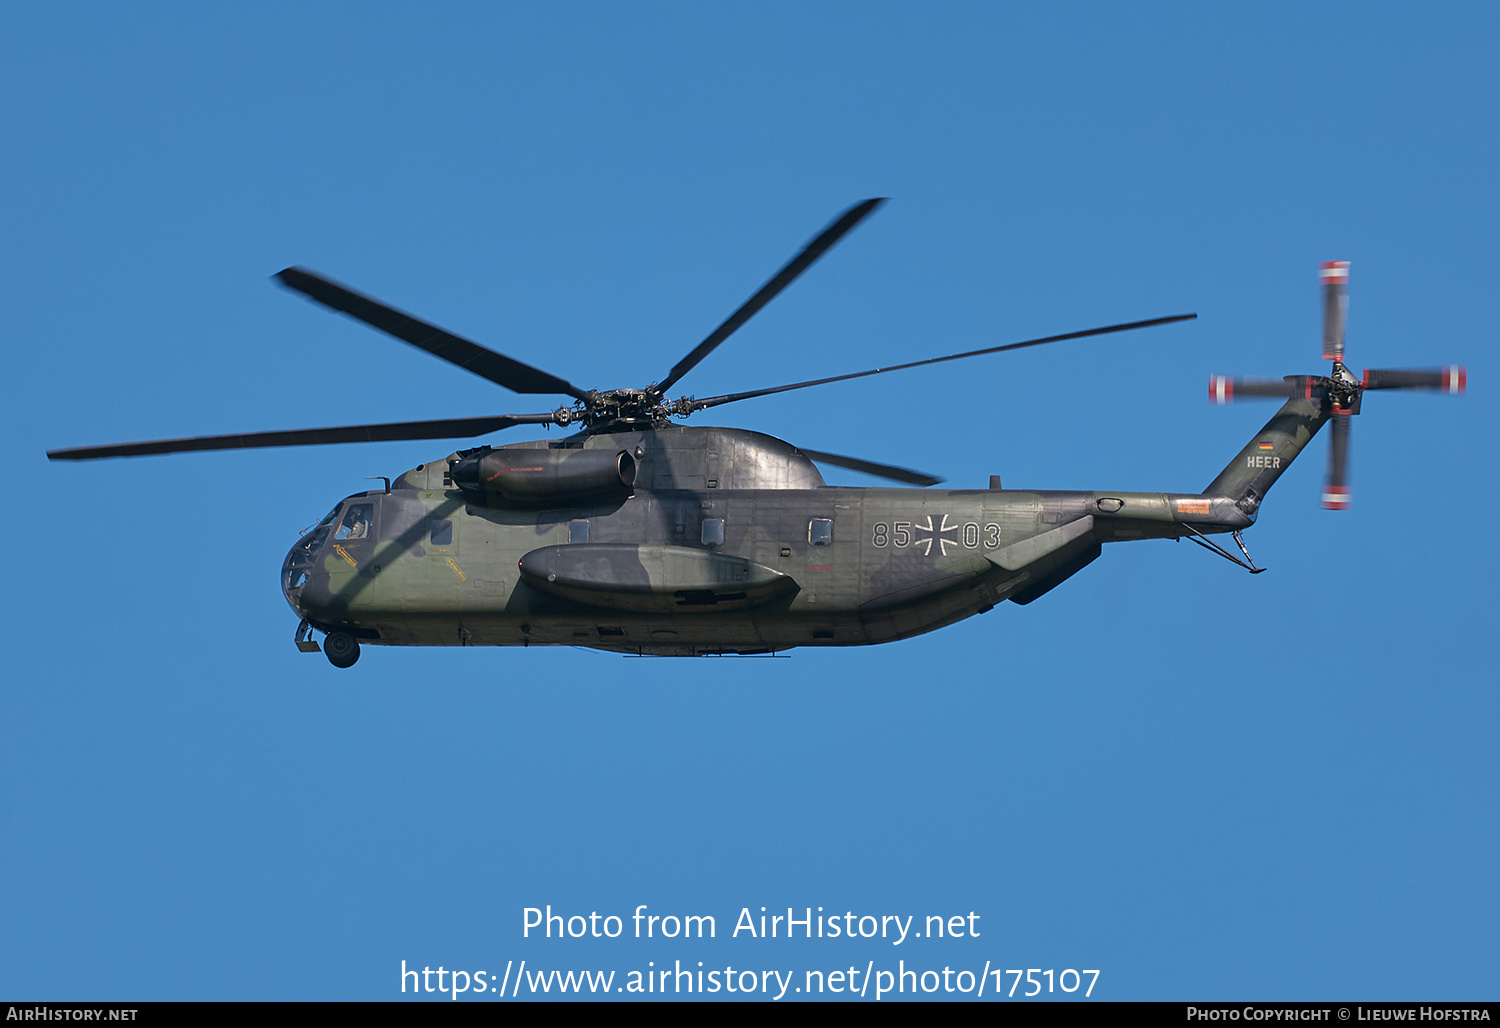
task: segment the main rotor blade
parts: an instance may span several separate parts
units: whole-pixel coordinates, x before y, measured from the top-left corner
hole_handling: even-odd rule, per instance
[[[588,393],[564,380],[397,310],[304,268],[292,267],[273,276],[285,285],[334,310],[339,311],[517,393],[528,394],[562,393],[587,401]]]
[[[899,482],[923,487],[939,484],[943,479],[910,469],[867,461],[855,458],[811,450],[799,447],[800,452],[815,462],[828,464]]]
[[[1324,295],[1324,315],[1323,358],[1341,361],[1344,353],[1344,340],[1348,301],[1349,261],[1328,261],[1321,265],[1320,274]]]
[[[709,398],[690,400],[693,410],[703,409],[737,401],[803,388],[961,359],[985,355],[1055,342],[1106,334],[1195,319],[1197,314],[1183,314],[1057,335],[989,348],[865,371]]]
[[[1459,364],[1435,369],[1370,369],[1365,371],[1362,386],[1366,389],[1439,389],[1452,395],[1462,395],[1466,390],[1466,368]]]
[[[89,460],[103,458],[231,449],[448,438],[464,438],[487,434],[521,424],[549,424],[555,419],[550,414],[497,416],[365,425],[160,440],[47,451],[50,460]]]
[[[667,377],[650,388],[660,397],[734,332],[789,285],[840,239],[884,202],[887,198],[871,198],[845,211],[813,240],[759,290],[686,356],[673,367]]]
[[[1335,412],[1330,423],[1330,443],[1328,472],[1322,498],[1322,506],[1326,509],[1342,510],[1349,509],[1351,500],[1347,469],[1350,434],[1350,415]]]

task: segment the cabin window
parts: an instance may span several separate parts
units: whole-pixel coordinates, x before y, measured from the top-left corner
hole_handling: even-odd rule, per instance
[[[589,521],[585,519],[576,519],[569,522],[569,543],[578,544],[587,543],[589,538]]]
[[[822,547],[831,545],[833,538],[833,523],[832,519],[815,518],[810,520],[809,526],[808,539],[813,546]]]
[[[373,504],[350,504],[335,534],[335,539],[341,541],[355,541],[369,538],[372,534]]]
[[[725,539],[725,522],[723,518],[709,518],[702,521],[701,539],[703,544],[709,546],[722,546]]]
[[[435,546],[451,546],[453,541],[453,523],[449,520],[435,520],[431,522],[430,537],[431,544]]]

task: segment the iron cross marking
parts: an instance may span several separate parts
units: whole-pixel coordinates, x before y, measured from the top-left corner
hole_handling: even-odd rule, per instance
[[[944,513],[941,524],[934,530],[930,514],[926,517],[925,524],[914,524],[914,529],[918,532],[928,532],[926,538],[919,536],[913,540],[913,545],[924,545],[924,555],[930,555],[932,545],[936,540],[940,547],[940,555],[946,556],[946,546],[951,545],[959,545],[957,538],[958,525],[948,525],[948,515]],[[955,538],[951,540],[943,537],[949,532],[954,533]]]

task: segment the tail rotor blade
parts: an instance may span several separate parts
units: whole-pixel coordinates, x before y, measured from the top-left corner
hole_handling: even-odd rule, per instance
[[[1269,397],[1287,399],[1298,394],[1299,388],[1283,379],[1265,379],[1219,376],[1210,376],[1209,393],[1212,402],[1221,405],[1231,403],[1238,397]]]
[[[1462,395],[1466,390],[1466,368],[1461,365],[1451,365],[1436,369],[1370,369],[1365,371],[1362,385],[1363,389],[1437,389],[1451,395]]]
[[[1325,509],[1344,510],[1350,507],[1351,495],[1348,483],[1348,456],[1350,436],[1350,416],[1336,411],[1330,422],[1330,457],[1327,480],[1323,490],[1322,505]]]
[[[1323,358],[1341,362],[1344,354],[1344,341],[1348,299],[1348,283],[1349,261],[1329,261],[1322,264],[1320,273],[1324,295],[1324,315]]]

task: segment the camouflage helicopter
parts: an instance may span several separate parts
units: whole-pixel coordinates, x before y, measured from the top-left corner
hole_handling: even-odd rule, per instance
[[[589,390],[408,315],[303,268],[287,268],[275,277],[289,288],[517,393],[565,395],[573,400],[549,412],[176,439],[48,451],[54,461],[327,443],[476,437],[520,425],[579,426],[567,438],[464,449],[413,468],[379,489],[346,497],[291,548],[282,566],[282,589],[299,622],[293,640],[304,653],[321,649],[338,668],[353,666],[363,645],[571,645],[638,655],[762,654],[804,646],[870,645],[923,634],[987,610],[1005,600],[1029,605],[1097,559],[1105,542],[1188,538],[1257,574],[1239,533],[1254,523],[1262,498],[1323,425],[1333,422],[1324,507],[1346,508],[1349,425],[1368,389],[1465,389],[1465,369],[1373,370],[1356,380],[1343,362],[1348,262],[1324,263],[1324,358],[1333,360],[1331,374],[1266,380],[1212,377],[1209,392],[1220,403],[1244,396],[1279,397],[1284,405],[1203,491],[1188,493],[1007,490],[992,476],[988,488],[933,490],[940,480],[914,470],[801,448],[753,431],[678,425],[672,419],[739,400],[1021,348],[1190,320],[1193,313],[1119,324],[825,378],[705,398],[667,396],[682,378],[884,201],[877,197],[846,210],[660,380],[641,388]],[[828,487],[817,468],[819,462],[901,482],[904,488]],[[1237,542],[1242,558],[1208,537],[1227,533]]]

